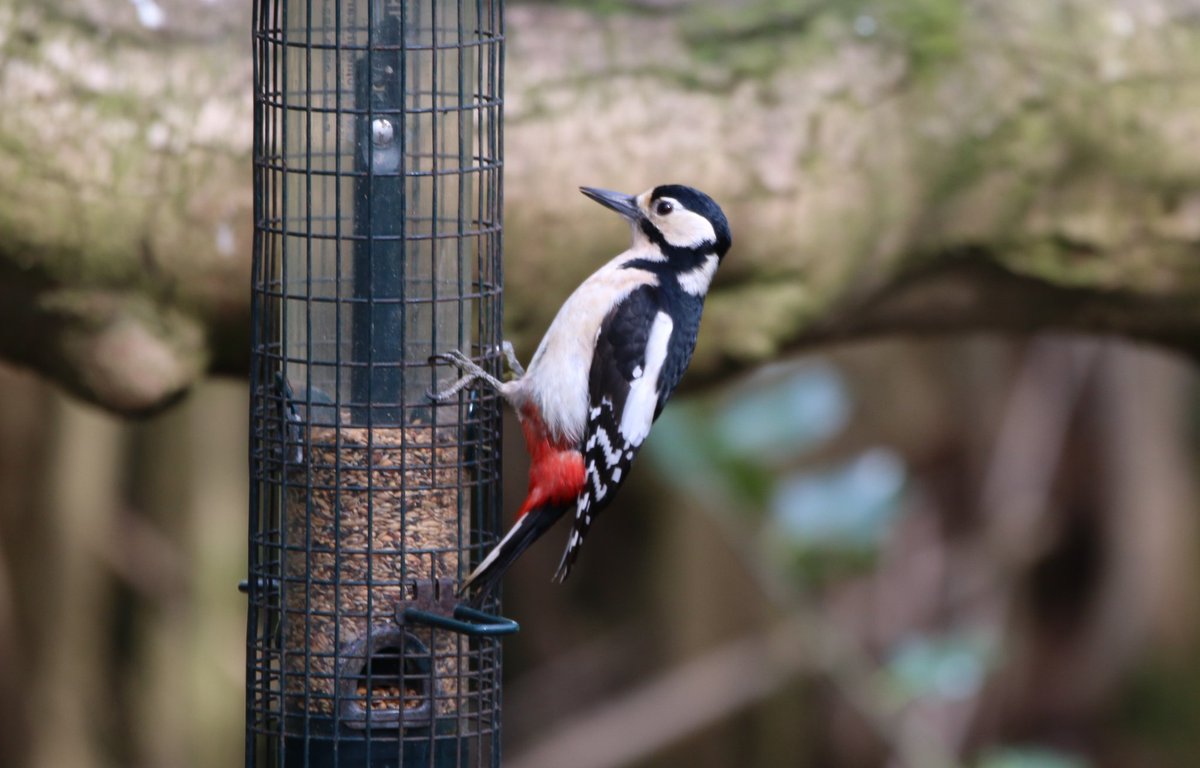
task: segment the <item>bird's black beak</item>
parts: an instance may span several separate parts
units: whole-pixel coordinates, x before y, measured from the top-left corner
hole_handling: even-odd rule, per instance
[[[589,198],[618,213],[631,222],[635,222],[643,217],[637,205],[636,196],[590,187],[580,187],[580,191]]]

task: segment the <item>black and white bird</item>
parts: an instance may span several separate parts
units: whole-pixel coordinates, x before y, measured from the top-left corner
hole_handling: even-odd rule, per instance
[[[566,579],[595,517],[611,502],[654,423],[689,365],[696,343],[704,300],[715,272],[732,243],[726,215],[709,196],[693,188],[675,184],[659,186],[635,196],[592,188],[580,188],[586,196],[622,215],[632,226],[632,245],[585,280],[565,301],[540,343],[527,370],[522,369],[507,341],[502,348],[516,378],[503,382],[491,376],[461,352],[454,351],[432,358],[457,366],[464,375],[456,383],[430,397],[443,402],[476,381],[492,387],[516,410],[531,458],[528,492],[511,529],[462,584],[462,592],[474,587],[480,597],[488,595],[517,557],[568,511],[574,511],[574,523],[555,579]]]

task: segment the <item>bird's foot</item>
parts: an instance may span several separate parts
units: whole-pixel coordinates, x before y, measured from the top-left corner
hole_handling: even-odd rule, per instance
[[[505,339],[501,344],[501,350],[503,354],[510,371],[518,377],[524,376],[525,370],[518,360],[512,343]]]
[[[489,374],[462,352],[458,350],[451,350],[447,352],[433,355],[429,359],[430,364],[435,364],[439,362],[453,365],[458,368],[464,375],[448,387],[437,391],[430,390],[425,395],[434,402],[442,403],[447,402],[465,388],[477,381],[481,381],[493,389],[498,390],[503,386],[499,380]]]

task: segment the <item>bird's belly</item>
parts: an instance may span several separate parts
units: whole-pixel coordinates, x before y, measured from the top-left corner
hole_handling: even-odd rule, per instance
[[[524,395],[538,407],[547,429],[554,436],[575,442],[582,440],[586,425],[589,400],[589,378],[594,346],[602,324],[609,311],[634,289],[656,281],[654,274],[638,269],[615,268],[602,270],[583,283],[564,303],[538,347],[523,383]]]
[[[589,342],[584,342],[580,334],[572,332],[584,326],[577,324],[565,325],[557,322],[564,317],[562,312],[545,336],[527,376],[527,396],[536,405],[549,434],[570,443],[575,443],[582,439],[588,404],[588,380],[592,356],[590,338],[594,338],[603,317],[588,325]]]

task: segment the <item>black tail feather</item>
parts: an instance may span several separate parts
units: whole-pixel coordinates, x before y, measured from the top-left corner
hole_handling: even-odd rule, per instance
[[[503,576],[524,551],[546,532],[572,505],[546,505],[531,510],[514,524],[502,539],[467,578],[459,588],[460,595],[473,590],[472,604],[482,603],[495,590]]]

